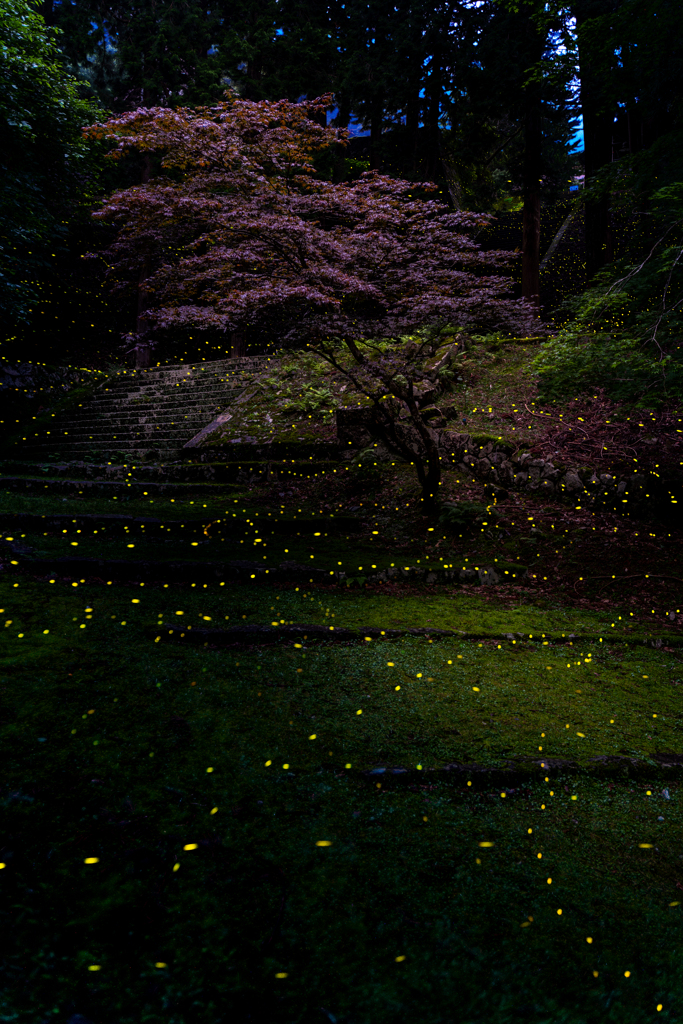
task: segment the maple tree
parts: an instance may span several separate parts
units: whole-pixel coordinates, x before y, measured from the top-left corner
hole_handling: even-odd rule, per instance
[[[391,363],[368,360],[356,343],[366,339],[395,339],[421,325],[441,323],[472,328],[537,334],[543,329],[530,303],[509,298],[510,280],[502,274],[515,254],[497,250],[483,253],[467,232],[489,222],[488,215],[451,210],[440,198],[426,198],[437,186],[421,184],[418,198],[411,183],[370,172],[351,183],[334,183],[316,177],[315,154],[346,141],[346,131],[319,124],[332,102],[330,95],[302,103],[239,100],[232,96],[213,107],[139,109],[87,129],[90,136],[115,141],[110,157],[117,159],[134,150],[157,162],[148,182],[112,193],[94,215],[117,228],[116,237],[104,255],[115,292],[137,289],[145,295],[132,339],[143,355],[165,329],[217,330],[252,341],[273,340],[283,346],[312,346],[330,359],[344,346],[357,367],[358,383],[375,405],[391,394],[408,409],[430,466],[435,461],[434,440],[414,400],[412,378],[416,364],[397,354]],[[435,467],[421,477],[425,499],[435,494]]]

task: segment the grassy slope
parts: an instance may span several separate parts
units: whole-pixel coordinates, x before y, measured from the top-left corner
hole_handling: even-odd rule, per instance
[[[527,588],[426,590],[393,584],[377,591],[257,586],[126,586],[0,576],[0,737],[3,753],[0,931],[3,935],[4,1019],[25,1023],[82,1015],[94,1024],[196,1024],[258,1020],[284,1024],[334,1019],[347,1024],[562,1022],[677,1020],[682,1016],[680,782],[667,780],[651,755],[680,750],[681,653],[625,645],[663,630],[679,601],[676,582],[610,585],[611,575],[637,571],[678,575],[678,535],[610,515],[591,517],[522,497],[503,507],[490,531],[458,537],[428,530],[409,470],[395,467],[378,479],[279,481],[214,498],[118,500],[0,493],[0,511],[121,513],[243,520],[205,548],[255,558],[257,533],[273,561],[288,557],[322,563],[491,564],[497,558],[533,565]],[[524,633],[524,642],[409,639],[368,643],[212,650],[161,643],[167,625],[282,622]],[[533,381],[524,375],[530,353],[520,346],[480,359],[460,398],[469,427],[514,439],[522,421],[488,416],[533,394]],[[269,537],[268,517],[321,516],[352,509],[367,524],[357,539]],[[150,556],[150,540],[77,535],[74,528],[47,538],[26,534],[23,542],[59,553]],[[503,791],[480,768],[543,759],[576,761],[579,773],[554,768]],[[636,781],[595,767],[592,757],[636,756],[649,772]],[[444,496],[482,500],[481,486],[451,471],[444,477]],[[604,636],[604,642],[544,643],[544,637],[571,633]],[[411,768],[405,778],[368,777],[363,770],[384,765]],[[472,765],[471,778],[432,771],[454,762]],[[190,554],[190,543],[155,546],[175,559]],[[580,578],[596,575],[603,580],[581,589]]]
[[[680,676],[680,653],[584,642],[548,647],[537,633],[537,641],[513,642],[406,639],[365,643],[361,646],[283,647],[248,656],[260,663],[268,696],[263,698],[258,746],[271,757],[311,769],[320,763],[318,745],[307,742],[308,722],[314,720],[322,742],[335,745],[343,762],[369,768],[381,763],[435,767],[454,761],[498,762],[507,755],[536,756],[540,746],[547,756],[576,759],[587,764],[590,757],[621,752],[639,756],[677,749],[680,718],[674,681]],[[154,626],[163,641],[166,625],[200,626],[251,621],[321,622],[356,625],[363,610],[366,624],[399,625],[387,596],[364,600],[326,595],[324,605],[317,594],[246,587],[223,589],[103,587],[25,584],[5,590],[3,642],[8,658],[25,650],[58,660],[64,647],[87,636],[89,643],[137,643],[148,649],[153,638],[144,633]],[[482,601],[421,598],[421,614],[411,615],[417,598],[402,613],[403,622],[433,624],[438,615],[461,608],[472,624],[487,613]],[[283,748],[280,717],[301,719],[301,728],[288,734]],[[247,657],[227,651],[223,656],[228,666]],[[573,628],[594,624],[574,613]],[[535,619],[542,628],[544,615],[537,610]]]
[[[582,756],[627,747],[640,755],[675,742],[678,713],[669,684],[678,667],[668,652],[596,653],[570,670],[539,644],[514,651],[462,642],[436,645],[421,641],[350,648],[238,652],[173,648],[144,638],[142,626],[163,607],[165,591],[2,582],[0,594],[14,621],[2,634],[0,685],[4,766],[2,909],[7,1020],[34,1021],[54,1006],[60,1021],[76,1011],[97,1022],[252,1020],[316,1021],[322,1006],[340,1021],[450,1021],[456,1001],[460,1020],[475,1021],[634,1021],[649,1019],[660,1001],[672,1021],[683,1011],[678,942],[683,937],[678,892],[681,815],[679,783],[604,781],[590,775],[550,774],[501,795],[476,774],[471,788],[430,777],[428,767],[460,757],[495,763],[511,743],[516,753]],[[279,609],[288,595],[261,590],[231,595],[187,590],[167,604],[191,613]],[[380,761],[423,763],[424,779],[405,784],[367,780],[354,769]],[[318,603],[313,594],[289,599]]]

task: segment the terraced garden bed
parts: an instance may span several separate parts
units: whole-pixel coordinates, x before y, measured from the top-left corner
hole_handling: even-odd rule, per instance
[[[77,1024],[213,1024],[217,1020],[383,1024],[511,1021],[631,1024],[682,1017],[683,856],[680,846],[683,752],[679,690],[683,683],[680,529],[675,520],[569,503],[526,490],[498,499],[480,477],[455,464],[443,467],[443,517],[424,515],[410,465],[330,460],[330,412],[291,419],[315,450],[252,458],[255,444],[274,453],[273,424],[239,442],[246,419],[223,444],[236,456],[221,463],[205,451],[163,465],[6,462],[0,482],[0,737],[3,751],[0,924],[8,992],[6,1019]],[[535,392],[526,370],[533,344],[494,351],[476,341],[463,366],[461,426],[513,443]],[[544,421],[530,414],[529,446],[547,444]],[[508,387],[518,410],[511,419],[498,414]]]

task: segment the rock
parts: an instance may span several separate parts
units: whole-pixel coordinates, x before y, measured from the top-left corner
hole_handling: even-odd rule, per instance
[[[572,470],[566,472],[564,479],[564,484],[567,491],[571,494],[584,490],[583,484],[580,478],[576,472]]]
[[[443,418],[441,410],[435,406],[431,406],[422,410],[422,415],[425,420],[430,421],[435,419],[439,419]]]
[[[480,584],[483,585],[495,585],[499,583],[499,577],[496,571],[491,567],[482,567],[477,570]]]
[[[438,408],[432,407],[427,410],[423,414],[423,416],[431,428],[444,428],[447,423],[446,419]]]
[[[351,406],[353,407],[341,407],[336,410],[336,429],[338,441],[346,447],[362,448],[371,443],[373,434],[373,427],[375,419],[374,409],[367,407]]]
[[[438,374],[440,370],[447,368],[450,364],[457,350],[457,346],[452,345],[447,348],[445,353],[429,368],[431,373]]]
[[[538,492],[549,496],[555,494],[555,484],[549,479],[542,479],[538,486]]]
[[[438,396],[441,390],[437,385],[431,384],[425,384],[421,386],[414,386],[414,394],[418,404],[421,408],[433,402]]]
[[[473,582],[476,578],[476,574],[474,570],[470,569],[463,569],[458,572],[458,577],[460,581],[464,583],[468,583]]]

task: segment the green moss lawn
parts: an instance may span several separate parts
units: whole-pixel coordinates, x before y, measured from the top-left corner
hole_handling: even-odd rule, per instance
[[[310,471],[164,492],[136,484],[127,494],[47,483],[38,494],[0,489],[0,825],[0,1020],[18,1024],[408,1024],[630,1024],[683,1020],[682,666],[680,527],[669,519],[578,509],[522,493],[493,504],[481,484],[453,466],[444,470],[442,497],[487,511],[456,529],[423,514],[412,468],[390,462],[367,470],[340,462],[334,474],[312,460]],[[536,409],[535,344],[475,338],[460,359],[450,403],[472,431],[548,452],[557,437]],[[285,365],[271,366],[263,388],[229,423],[224,440],[331,439],[334,406],[351,400],[311,359],[301,380]],[[301,579],[172,583],[163,576],[168,562],[235,561],[274,567],[289,561],[325,570],[325,585]],[[368,586],[368,572],[391,567],[489,567],[510,568],[498,586],[423,584],[399,577]],[[32,571],[27,558],[99,558],[96,576],[63,565],[48,575]],[[118,583],[108,560],[157,563],[144,582]],[[268,637],[198,634],[244,626],[272,626]],[[546,412],[587,424],[587,408],[564,404]],[[574,427],[557,443],[560,461],[576,457]],[[607,465],[610,439],[596,432],[602,405],[590,421]],[[640,444],[623,414],[618,444]],[[341,626],[357,631],[353,640],[332,639]],[[146,468],[125,467],[139,483]],[[419,627],[425,635],[387,635]]]
[[[0,712],[3,758],[2,910],[5,1020],[66,1020],[77,1012],[96,1022],[259,1020],[282,1022],[326,1020],[383,1022],[502,1021],[633,1021],[676,1019],[682,1013],[680,787],[675,768],[664,772],[652,755],[680,749],[680,654],[611,642],[544,643],[542,632],[593,632],[610,618],[559,608],[491,609],[482,595],[389,595],[288,588],[50,583],[6,574],[0,583],[3,623],[0,644]],[[411,639],[211,649],[163,642],[164,625],[278,621],[469,626],[486,618],[496,628],[528,626],[525,641]],[[641,766],[633,779],[602,757],[627,755]],[[403,775],[372,772],[382,767],[408,769]]]

